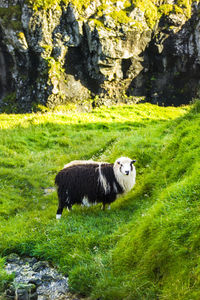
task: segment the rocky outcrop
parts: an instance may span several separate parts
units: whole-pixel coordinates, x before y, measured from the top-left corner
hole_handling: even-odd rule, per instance
[[[127,101],[127,97],[141,96],[152,102],[176,105],[189,102],[193,97],[199,96],[200,31],[199,6],[194,2],[191,15],[187,6],[179,7],[175,1],[157,1],[157,7],[150,1],[141,1],[145,7],[138,0],[138,6],[133,5],[132,1],[118,1],[106,2],[106,6],[102,1],[91,1],[87,7],[73,5],[74,1],[68,3],[57,1],[46,7],[40,7],[37,1],[32,3],[24,0],[0,0],[0,104],[1,110],[5,110],[9,106],[22,110],[32,110],[36,104],[42,104],[51,107],[64,103],[74,102],[79,103],[89,99],[94,99],[93,104],[103,103],[105,98],[114,101]]]
[[[151,41],[145,51],[144,68],[138,77],[134,78],[129,87],[130,94],[139,95],[144,95],[154,103],[157,103],[167,105],[177,105],[189,103],[194,98],[200,96],[200,58],[199,54],[200,38],[200,28],[199,9],[196,3],[193,7],[193,13],[190,19],[188,20],[182,15],[171,14],[168,16],[163,16],[160,20],[157,28],[155,31]]]

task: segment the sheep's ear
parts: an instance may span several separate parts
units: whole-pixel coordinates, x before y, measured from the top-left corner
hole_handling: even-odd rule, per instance
[[[137,160],[133,160],[132,159],[131,164],[134,164],[136,161]]]

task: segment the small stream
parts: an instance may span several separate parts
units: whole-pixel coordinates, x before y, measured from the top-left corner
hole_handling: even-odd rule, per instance
[[[6,299],[21,300],[82,300],[69,293],[68,284],[68,278],[62,275],[54,268],[50,266],[48,262],[44,261],[39,261],[33,257],[29,257],[21,258],[16,254],[12,254],[8,256],[5,268],[8,274],[15,274],[14,280],[8,289],[6,290],[5,295]]]

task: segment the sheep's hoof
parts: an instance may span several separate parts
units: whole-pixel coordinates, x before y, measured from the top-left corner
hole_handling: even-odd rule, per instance
[[[56,214],[56,219],[61,219],[61,214]]]
[[[104,211],[106,208],[106,204],[103,204],[102,208],[100,208]],[[107,209],[110,210],[111,209],[110,206],[110,204]]]

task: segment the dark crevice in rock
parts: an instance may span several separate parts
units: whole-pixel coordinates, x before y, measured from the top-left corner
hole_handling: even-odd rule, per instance
[[[13,63],[12,58],[8,51],[6,47],[7,46],[2,43],[2,32],[0,27],[0,100],[8,94],[14,91],[14,87],[12,78],[11,73],[13,67]]]
[[[83,60],[85,73],[87,79],[86,82],[87,86],[92,93],[97,95],[101,93],[103,90],[101,86],[104,83],[105,77],[101,72],[100,69],[101,60],[102,62],[105,58],[105,57],[102,53],[102,46],[99,38],[99,34],[97,29],[96,28],[92,29],[87,23],[83,23],[83,36],[81,46],[81,54],[82,52],[81,60]]]
[[[40,61],[38,56],[30,47],[29,52],[30,64],[28,70],[29,71],[28,74],[29,83],[30,85],[35,84],[35,80],[38,78],[39,74],[39,65]]]
[[[4,51],[0,48],[0,98],[2,98],[4,96],[8,89],[7,84],[7,75],[6,68],[5,55]]]
[[[160,31],[154,37],[145,51],[146,62],[148,67],[143,69],[139,76],[135,77],[131,83],[128,90],[130,95],[139,96],[145,96],[153,103],[168,105],[174,105],[176,106],[189,103],[193,98],[199,96],[200,80],[199,76],[200,72],[200,64],[198,56],[195,49],[200,46],[196,44],[195,35],[195,28],[194,24],[198,24],[198,19],[196,14],[194,14],[191,19],[182,26],[179,31],[174,33],[162,28],[166,23],[161,22],[159,29]]]
[[[98,93],[99,89],[99,85],[98,81],[90,77],[88,73],[87,72],[85,65],[85,60],[84,55],[81,49],[81,47],[69,47],[66,55],[65,66],[65,70],[66,74],[68,74],[73,75],[76,80],[80,80],[81,84],[90,90],[94,94]]]
[[[125,79],[129,76],[128,75],[127,73],[129,69],[132,64],[132,62],[131,58],[127,58],[129,59],[122,59],[122,61],[121,66],[122,64],[123,79]]]

